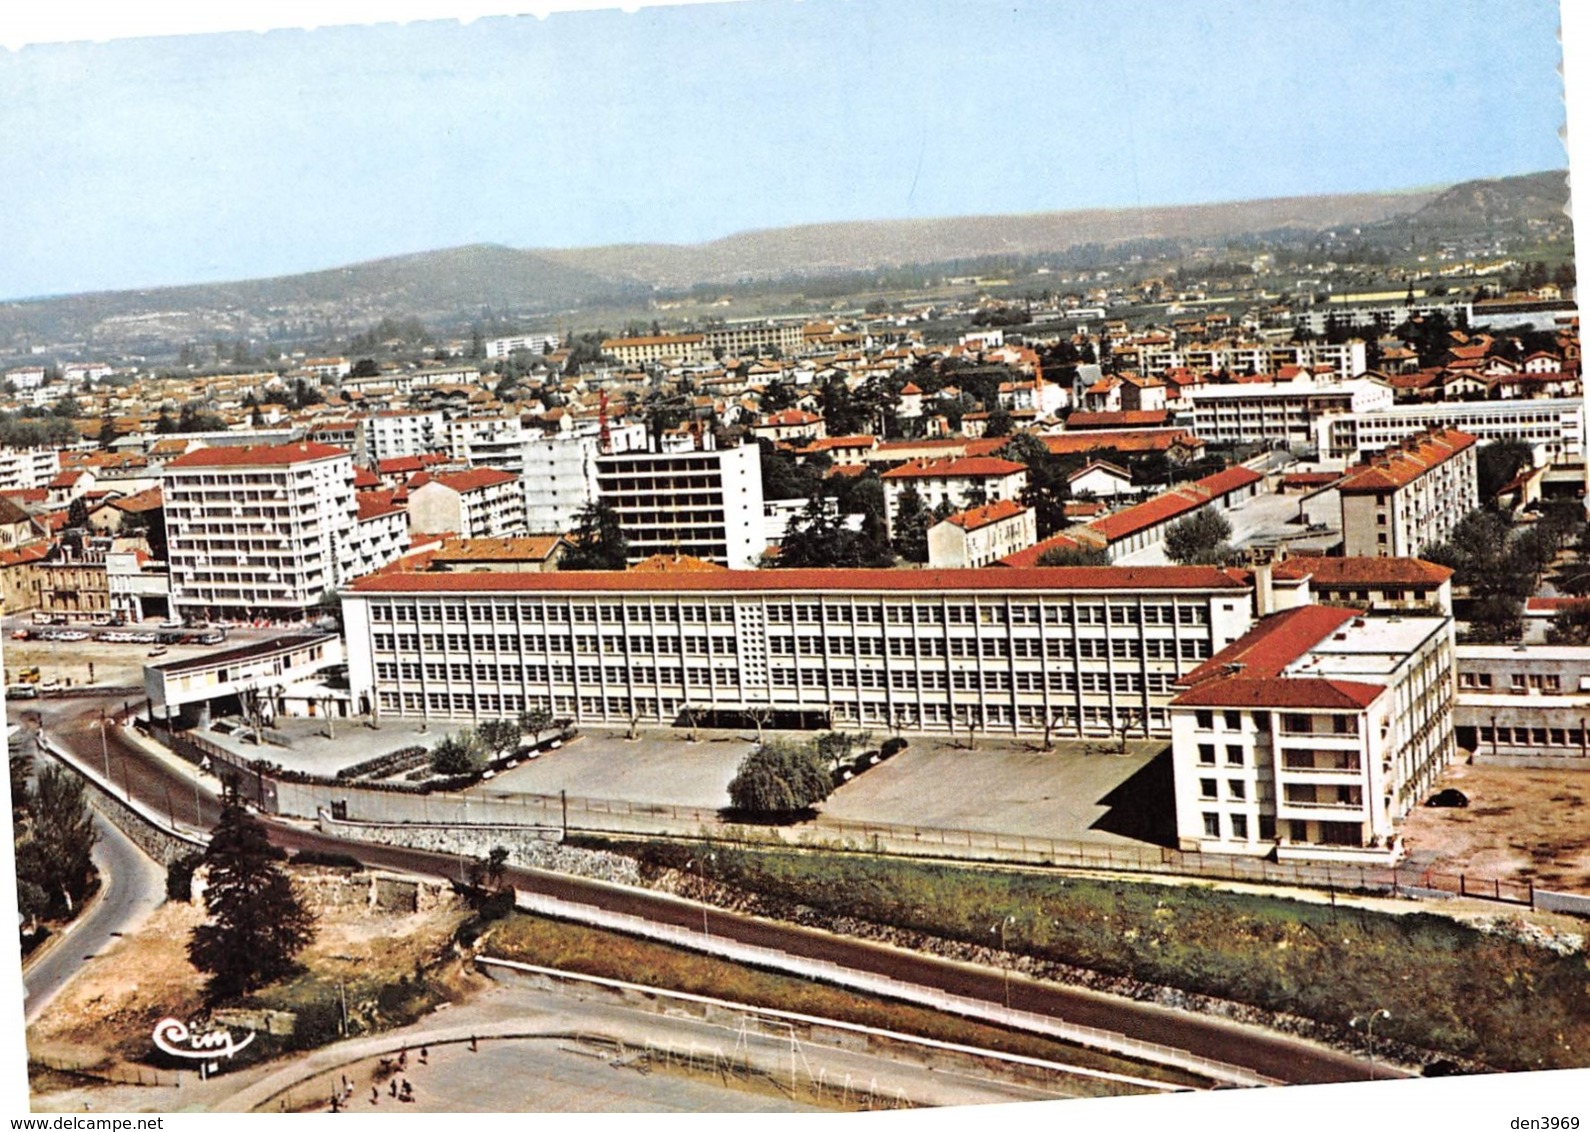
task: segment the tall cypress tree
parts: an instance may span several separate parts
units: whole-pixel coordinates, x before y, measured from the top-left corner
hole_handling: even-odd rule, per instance
[[[294,890],[290,878],[277,866],[286,854],[269,843],[263,826],[233,798],[227,800],[202,860],[208,871],[204,900],[210,921],[195,929],[188,946],[189,959],[196,968],[210,976],[204,993],[212,1003],[237,997],[291,972],[296,956],[314,937],[314,918]]]

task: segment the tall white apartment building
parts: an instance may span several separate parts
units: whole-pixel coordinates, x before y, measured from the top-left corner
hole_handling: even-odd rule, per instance
[[[1187,389],[1182,395],[1192,403],[1192,429],[1205,442],[1258,442],[1324,450],[1323,432],[1332,420],[1349,414],[1368,413],[1392,408],[1395,396],[1388,385],[1366,378],[1324,383],[1301,377],[1290,381],[1207,384]]]
[[[523,472],[523,449],[531,434],[516,416],[498,417],[458,417],[448,422],[446,428],[446,449],[454,460],[474,466],[507,471],[517,476]]]
[[[600,452],[599,435],[550,436],[533,434],[521,444],[520,465],[524,491],[527,529],[534,533],[566,533],[576,526],[580,511],[598,499],[596,459]],[[646,446],[646,430],[644,424],[612,425],[609,431],[609,446],[614,453],[628,452]]]
[[[1365,617],[1350,609],[1305,604],[1267,618],[1183,679],[1184,690],[1170,703],[1178,838],[1182,849],[1262,855],[1274,852],[1281,860],[1395,860],[1399,853],[1397,823],[1426,795],[1455,753],[1453,716],[1456,693],[1452,620],[1445,616]]]
[[[52,448],[30,448],[26,449],[0,449],[0,490],[30,489],[47,486],[60,472],[59,452]]]
[[[730,716],[770,708],[778,726],[891,726],[948,733],[977,728],[1028,734],[1167,734],[1175,681],[1243,634],[1251,624],[1251,586],[1234,572],[1211,567],[1058,568],[970,570],[781,570],[681,572],[385,573],[360,580],[342,594],[353,694],[375,693],[381,712],[414,718],[483,719],[540,707],[581,722],[674,724],[687,707]]]
[[[767,548],[763,535],[763,501],[759,445],[747,444],[722,449],[713,447],[708,433],[705,448],[669,451],[640,450],[596,456],[598,493],[602,501],[613,507],[628,543],[631,563],[659,554],[695,557],[735,569],[753,569]]]
[[[1478,506],[1476,438],[1455,430],[1445,429],[1409,438],[1371,458],[1365,465],[1350,470],[1335,487],[1340,497],[1345,557],[1416,557],[1425,547],[1447,540],[1463,517]]]
[[[446,450],[448,446],[448,427],[441,411],[419,411],[401,410],[374,414],[363,419],[365,456],[372,464],[395,458],[413,456]]]
[[[381,511],[362,517],[354,494],[352,456],[345,450],[309,441],[282,445],[239,448],[201,448],[166,463],[163,483],[173,607],[182,614],[242,618],[304,614],[328,592],[392,561],[404,544],[393,535],[404,519],[400,513]]]

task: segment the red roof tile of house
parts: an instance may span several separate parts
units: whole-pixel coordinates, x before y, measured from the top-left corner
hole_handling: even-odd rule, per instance
[[[1386,691],[1385,687],[1357,681],[1320,678],[1255,678],[1234,677],[1209,681],[1179,694],[1171,702],[1174,707],[1246,707],[1279,710],[1340,710],[1355,711],[1365,709]]]
[[[1317,586],[1328,588],[1351,586],[1369,588],[1383,586],[1440,586],[1454,575],[1451,568],[1411,557],[1333,557],[1308,555],[1292,557],[1273,566],[1273,577],[1284,580],[1299,580],[1310,576]]]
[[[1076,411],[1066,418],[1067,430],[1089,430],[1163,427],[1168,419],[1168,410],[1121,410],[1117,411]]]
[[[977,530],[995,523],[1017,517],[1029,509],[1014,500],[1002,500],[982,506],[962,511],[948,516],[943,520],[968,531]]]
[[[498,469],[482,468],[474,468],[461,471],[436,473],[431,479],[459,493],[481,490],[505,484],[517,482],[518,478],[512,474]]]
[[[960,478],[1005,477],[1026,472],[1026,465],[1013,461],[991,456],[967,456],[959,458],[934,459],[914,461],[883,473],[883,479]]]
[[[254,467],[283,466],[350,455],[346,449],[314,442],[300,442],[287,444],[237,447],[210,447],[198,449],[173,459],[166,465],[167,469],[178,469],[212,467]]]
[[[367,491],[359,493],[356,497],[359,521],[364,521],[388,514],[397,513],[402,510],[395,501],[396,492],[384,491]]]
[[[1203,440],[1182,429],[1167,428],[1161,429],[1105,430],[1083,430],[1039,437],[1054,455],[1073,455],[1097,450],[1134,453],[1138,452],[1165,451],[1172,447],[1179,446],[1195,449],[1204,446]]]
[[[1240,577],[1216,567],[1135,566],[1131,567],[1064,567],[1021,569],[994,567],[958,570],[819,569],[732,570],[707,574],[637,574],[625,571],[569,571],[530,574],[478,573],[426,575],[423,579],[372,577],[353,582],[354,592],[409,592],[431,589],[463,592],[517,590],[559,592],[690,589],[703,591],[848,592],[988,592],[1092,590],[1207,590],[1236,591],[1248,588]]]
[[[1474,436],[1448,428],[1410,439],[1365,464],[1348,469],[1338,489],[1343,494],[1372,494],[1396,489],[1405,486],[1440,464],[1477,443]]]
[[[154,510],[163,506],[163,497],[162,490],[159,486],[111,501],[113,506],[122,512],[136,513]]]
[[[1260,620],[1249,631],[1183,677],[1178,683],[1188,687],[1225,676],[1240,676],[1250,679],[1277,678],[1285,668],[1341,626],[1359,615],[1358,610],[1309,604],[1278,613]]]

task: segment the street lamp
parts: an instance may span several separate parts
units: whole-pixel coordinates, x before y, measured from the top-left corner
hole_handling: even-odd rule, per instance
[[[1008,1011],[1011,1006],[1009,959],[1006,944],[1006,934],[1008,927],[1015,923],[1015,915],[1008,915],[991,929],[991,934],[997,931],[999,935],[1003,972],[1004,1005]]]
[[[703,934],[710,937],[710,931],[708,923],[708,902],[705,898],[708,881],[706,863],[715,860],[715,854],[709,852],[702,856],[692,858],[687,864],[687,869],[693,869],[701,879],[703,890],[702,908]]]
[[[1376,1076],[1376,1067],[1373,1028],[1376,1020],[1388,1020],[1392,1017],[1388,1010],[1382,1008],[1372,1012],[1366,1016],[1356,1016],[1349,1021],[1350,1028],[1359,1029],[1362,1022],[1366,1035],[1370,1068],[1370,1079],[1374,1080]]]

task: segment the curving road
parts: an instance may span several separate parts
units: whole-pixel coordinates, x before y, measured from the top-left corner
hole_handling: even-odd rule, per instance
[[[102,887],[89,908],[57,937],[45,943],[46,951],[23,971],[24,1019],[30,1023],[80,969],[116,938],[135,929],[164,899],[165,871],[110,822],[96,815],[95,825],[100,837],[92,853]]]
[[[1348,1054],[1271,1031],[1052,983],[1010,980],[1011,1006],[1181,1049],[1293,1083],[1324,1083],[1370,1079],[1369,1065]],[[998,1003],[1005,1001],[1005,977],[999,969],[981,968],[810,929],[708,909],[709,931],[742,941]],[[124,743],[113,728],[106,741],[114,780],[157,811],[173,813],[178,822],[212,826],[219,808],[208,793],[196,799],[192,779]],[[689,928],[701,924],[702,907],[661,894],[529,869],[509,869],[506,877],[515,887]],[[298,826],[266,819],[272,841],[283,848],[320,850],[350,855],[370,865],[458,880],[463,862],[455,855],[346,841]],[[97,704],[60,705],[45,717],[53,738],[88,759],[101,758]]]

